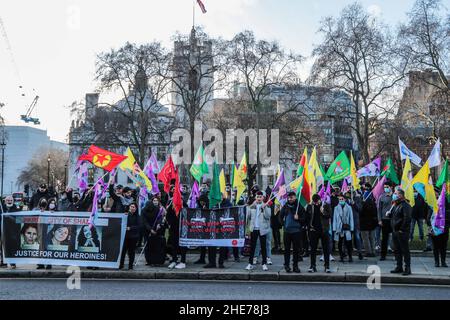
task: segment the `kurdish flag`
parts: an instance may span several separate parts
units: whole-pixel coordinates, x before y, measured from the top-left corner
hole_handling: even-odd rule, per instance
[[[121,155],[105,150],[93,145],[90,145],[89,149],[87,154],[82,154],[78,159],[79,162],[85,160],[90,162],[95,166],[110,172],[115,168],[123,161],[128,157]]]
[[[397,176],[394,165],[391,158],[389,157],[383,170],[381,173],[381,176],[386,176],[387,178],[388,179],[393,182],[397,185],[400,183]]]
[[[344,179],[348,176],[350,175],[350,162],[345,152],[346,151],[342,151],[331,164],[326,174],[331,184],[340,181]]]
[[[301,179],[299,185],[298,183],[297,192],[297,196],[301,205],[306,206],[311,200],[311,190],[310,185],[308,179],[307,153],[307,149],[305,148],[304,152],[300,161],[299,168],[297,172],[300,179]]]
[[[200,184],[202,178],[204,174],[208,174],[209,173],[207,164],[205,160],[205,157],[203,145],[201,145],[198,150],[196,154],[192,166],[191,164],[190,172],[196,181],[197,180]]]

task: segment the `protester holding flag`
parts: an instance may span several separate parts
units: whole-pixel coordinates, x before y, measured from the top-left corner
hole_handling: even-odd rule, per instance
[[[386,260],[386,256],[388,251],[389,238],[392,233],[391,222],[391,218],[387,213],[391,211],[392,205],[392,189],[389,183],[385,182],[384,185],[384,191],[379,198],[377,202],[378,223],[381,227],[381,242],[380,261]]]
[[[171,200],[169,200],[169,204],[167,208],[167,213],[166,217],[169,227],[169,242],[171,250],[170,254],[172,258],[170,263],[168,267],[170,269],[184,269],[186,266],[186,259],[187,247],[179,246],[179,212],[183,206],[187,207],[187,204],[183,203],[181,199],[181,192],[179,187],[179,183],[178,172],[176,172],[176,183],[174,187],[170,191],[169,196]],[[178,262],[178,254],[179,250],[181,255],[181,260],[182,261]]]
[[[300,259],[301,241],[302,238],[301,233],[305,224],[306,213],[304,207],[300,205],[297,199],[297,194],[292,191],[288,193],[288,201],[282,208],[280,214],[280,220],[284,228],[284,267],[287,273],[293,271],[300,274],[298,263]],[[293,269],[290,268],[291,245],[293,248]]]
[[[125,237],[120,260],[119,269],[123,269],[124,266],[125,256],[128,255],[128,261],[129,263],[128,270],[133,270],[135,255],[136,245],[140,235],[140,231],[142,227],[142,222],[138,212],[137,204],[132,202],[129,206],[127,216],[127,224]]]
[[[264,197],[263,193],[259,190],[256,194],[256,198],[254,203],[247,207],[247,223],[250,231],[251,247],[251,251],[249,259],[249,263],[245,270],[253,270],[253,259],[254,258],[257,240],[259,238],[261,244],[266,243],[266,236],[270,231],[270,209],[263,203]],[[268,269],[267,264],[267,257],[266,246],[262,245],[261,247],[262,255],[262,269],[267,272]]]
[[[430,236],[432,240],[433,246],[433,253],[435,261],[435,267],[449,267],[446,263],[446,255],[448,243],[449,236],[450,218],[450,202],[448,198],[446,198],[446,190],[445,185],[442,189],[438,202],[438,212],[434,213],[430,209],[427,218],[427,222],[430,228]]]
[[[317,194],[312,195],[312,203],[307,206],[305,224],[309,230],[309,236],[311,244],[311,256],[309,272],[317,272],[316,263],[317,246],[320,238],[322,247],[325,263],[324,265],[326,273],[330,273],[330,254],[329,250],[330,238],[329,234],[330,230],[331,206],[326,203],[322,203],[320,196]]]
[[[349,259],[348,262],[353,262],[352,255],[352,233],[354,230],[354,225],[353,214],[351,206],[346,202],[344,195],[338,195],[339,203],[334,209],[333,223],[334,239],[336,241],[338,241],[338,246],[340,257],[340,261],[344,263],[344,252],[343,247],[345,242]]]
[[[395,250],[395,256],[397,267],[390,273],[401,273],[404,275],[411,275],[411,270],[410,266],[411,262],[408,238],[409,236],[411,224],[411,214],[412,208],[405,199],[405,193],[402,189],[398,188],[392,196],[393,206],[389,213],[391,220],[391,225],[393,233],[393,242]],[[403,270],[403,263],[404,262],[405,267]]]

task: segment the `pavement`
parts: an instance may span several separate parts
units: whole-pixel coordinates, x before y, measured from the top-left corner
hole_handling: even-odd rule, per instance
[[[449,287],[442,286],[398,285],[383,284],[378,290],[369,290],[365,284],[331,283],[268,282],[234,281],[221,281],[157,280],[104,279],[100,280],[90,279],[83,279],[77,289],[68,289],[66,279],[0,279],[0,300],[83,300],[87,301],[108,300],[148,300],[152,301],[165,300],[196,300],[196,305],[202,305],[204,300],[221,300],[228,305],[229,301],[244,300],[252,300],[254,304],[265,304],[264,300],[384,300],[388,301],[399,300],[447,300],[449,296]],[[173,314],[173,318],[177,318],[178,309],[176,305],[165,308],[161,305],[155,305],[158,309],[163,308],[166,316]],[[271,308],[272,319],[279,312]],[[220,303],[215,306],[223,310]],[[179,306],[187,306],[180,302]]]
[[[406,276],[389,273],[396,266],[393,256],[389,254],[385,261],[381,261],[377,258],[366,258],[360,261],[355,255],[352,263],[331,262],[332,273],[324,273],[323,262],[317,261],[317,273],[308,273],[309,263],[309,258],[305,258],[299,265],[302,273],[286,273],[283,266],[283,255],[272,255],[273,265],[269,265],[269,271],[263,271],[260,264],[255,265],[255,269],[251,271],[245,270],[249,258],[242,257],[240,263],[234,262],[232,258],[225,262],[225,269],[205,269],[200,265],[194,265],[193,262],[198,259],[198,254],[187,254],[187,269],[177,269],[169,270],[167,261],[164,267],[151,267],[145,265],[145,260],[143,256],[133,270],[126,270],[106,269],[92,270],[81,268],[81,279],[147,279],[164,280],[168,279],[187,280],[264,281],[297,282],[355,283],[366,283],[373,270],[381,270],[380,280],[382,284],[407,284],[440,285],[450,286],[450,268],[435,268],[434,259],[424,254],[412,255],[412,275]],[[36,265],[17,265],[17,269],[0,268],[0,278],[15,279],[20,278],[65,278],[69,276],[66,266],[53,266],[53,270],[36,270]]]

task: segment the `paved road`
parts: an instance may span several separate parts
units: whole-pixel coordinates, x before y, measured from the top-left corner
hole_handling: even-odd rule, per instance
[[[339,300],[343,299],[358,300],[400,299],[404,300],[413,299],[450,299],[450,287],[410,286],[382,285],[381,290],[368,290],[365,285],[355,284],[330,284],[296,283],[228,282],[197,281],[121,280],[82,280],[80,290],[67,290],[66,281],[61,279],[46,279],[40,280],[22,279],[0,279],[0,299],[90,299],[114,299],[137,300],[144,299],[159,300],[197,299],[206,300],[214,299],[221,300],[263,300],[267,299],[294,300],[300,299],[315,300],[326,299]]]

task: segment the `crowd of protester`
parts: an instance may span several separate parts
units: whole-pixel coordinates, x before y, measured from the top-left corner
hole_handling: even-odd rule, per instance
[[[283,253],[285,271],[300,273],[299,262],[308,257],[311,264],[307,272],[317,272],[317,256],[321,247],[321,260],[324,264],[324,272],[331,273],[330,262],[336,259],[332,255],[337,253],[341,263],[352,263],[354,254],[361,260],[378,256],[384,261],[392,248],[395,255],[396,266],[391,273],[411,274],[411,258],[409,245],[414,236],[414,227],[418,224],[420,241],[428,237],[426,251],[433,250],[436,267],[447,267],[446,254],[449,232],[450,204],[446,202],[446,222],[444,234],[434,235],[431,226],[431,212],[420,194],[415,192],[415,205],[410,207],[403,190],[386,182],[384,192],[377,202],[372,194],[372,186],[366,182],[359,191],[349,191],[342,193],[339,187],[332,189],[332,193],[324,202],[318,194],[313,194],[311,203],[301,206],[295,192],[288,192],[286,203],[282,206],[272,198],[269,186],[264,192],[256,184],[236,202],[238,206],[245,206],[247,233],[245,248],[205,247],[198,248],[199,258],[193,264],[203,264],[205,268],[225,268],[225,263],[231,259],[238,263],[243,255],[249,255],[246,270],[253,270],[261,257],[261,268],[266,271],[272,263],[272,253]],[[137,254],[143,253],[147,266],[162,266],[168,263],[168,269],[186,269],[186,254],[190,248],[179,246],[179,218],[172,204],[174,186],[172,185],[169,193],[162,192],[155,195],[149,195],[148,201],[140,208],[138,204],[139,190],[116,184],[111,180],[106,198],[99,203],[100,211],[112,213],[124,213],[128,215],[126,231],[119,269],[123,269],[126,256],[128,256],[128,269],[133,269]],[[29,201],[27,210],[54,211],[91,211],[93,202],[92,186],[82,194],[69,188],[57,194],[42,184]],[[208,186],[205,182],[201,187],[197,208],[209,208]],[[12,196],[6,196],[2,204],[2,214],[21,210],[14,203]],[[227,193],[217,208],[231,207],[236,193],[227,185]],[[189,190],[185,185],[181,190],[185,208],[189,200]],[[38,265],[38,269],[51,269],[50,265]],[[428,235],[424,231],[425,223],[428,228]]]

